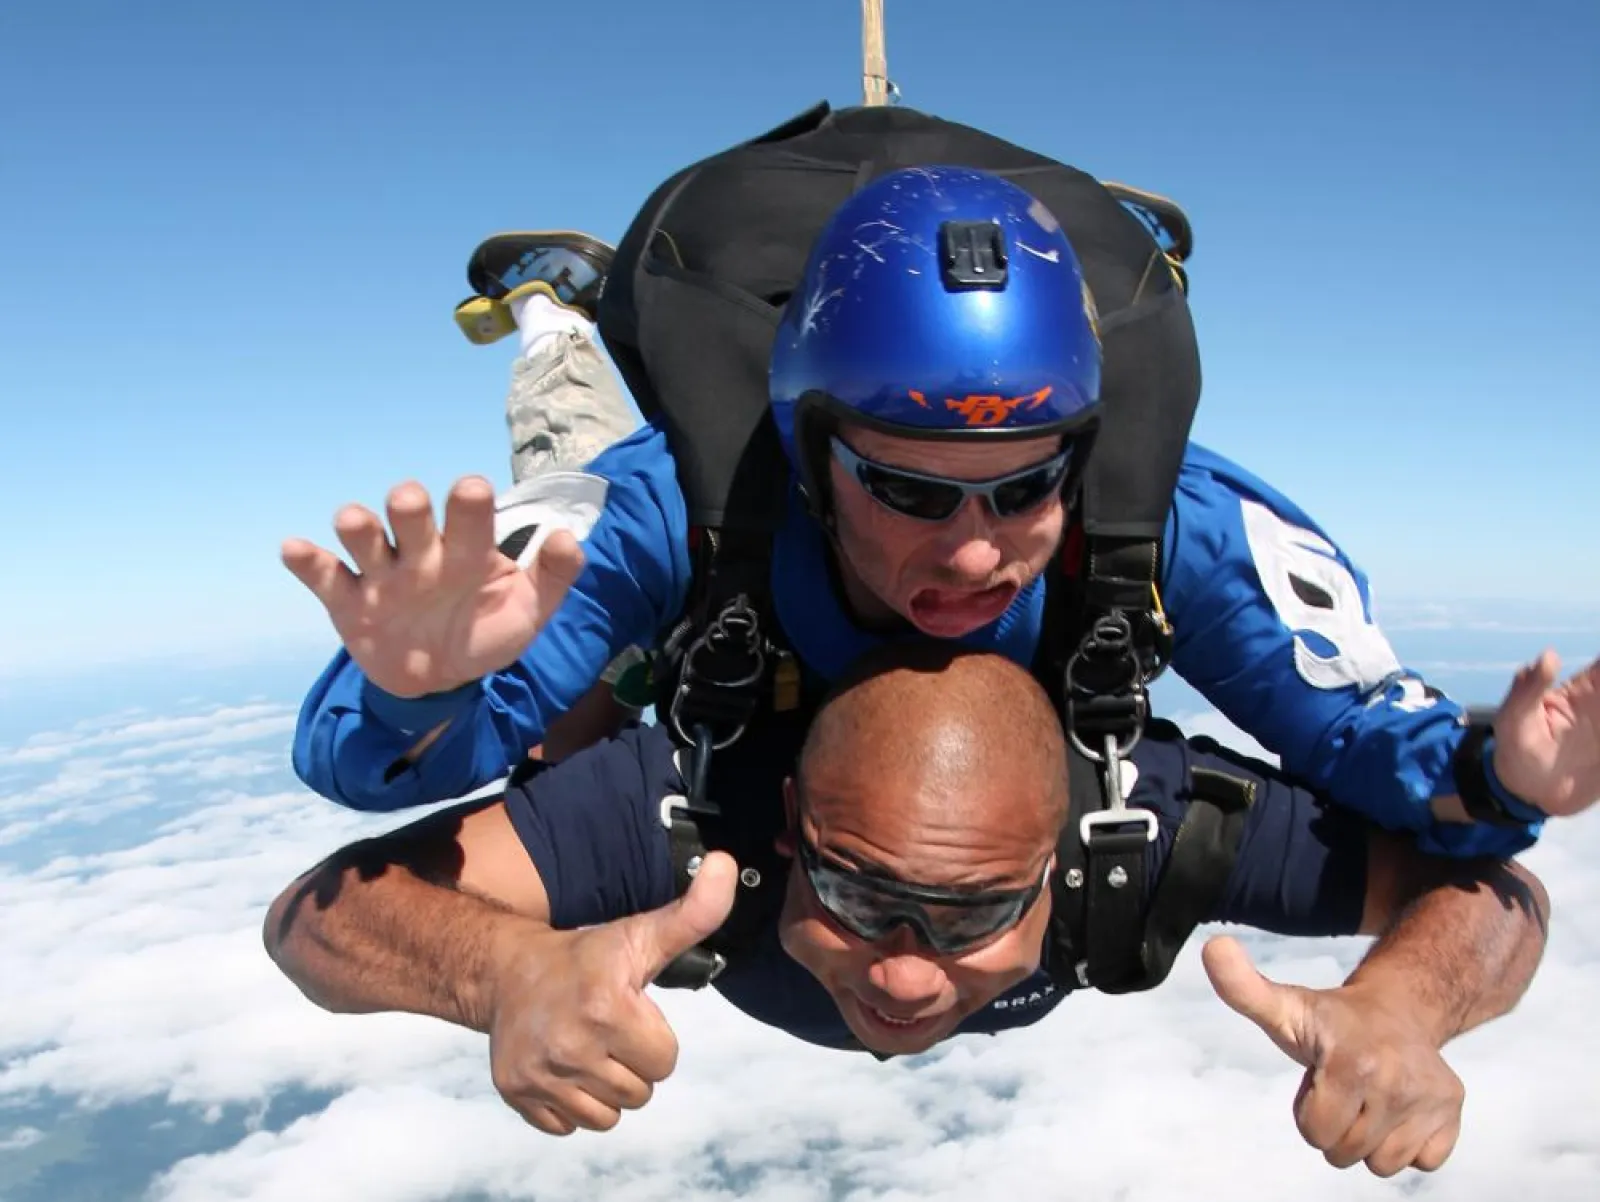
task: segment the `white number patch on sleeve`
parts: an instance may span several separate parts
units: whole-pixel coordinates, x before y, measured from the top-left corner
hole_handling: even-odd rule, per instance
[[[1240,500],[1245,533],[1262,587],[1284,625],[1294,634],[1294,659],[1297,673],[1311,686],[1327,690],[1355,686],[1366,693],[1403,672],[1398,658],[1377,625],[1368,618],[1356,580],[1327,539],[1289,523],[1265,506],[1251,500]],[[1332,645],[1332,655],[1319,654],[1301,635],[1310,632]]]
[[[494,536],[497,548],[524,569],[533,564],[543,543],[556,528],[568,529],[579,542],[589,538],[605,506],[610,484],[604,478],[583,472],[551,471],[529,478],[495,498]]]

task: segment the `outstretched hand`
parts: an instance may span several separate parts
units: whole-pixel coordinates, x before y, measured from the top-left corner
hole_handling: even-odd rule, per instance
[[[1345,1168],[1363,1160],[1376,1176],[1389,1177],[1408,1167],[1430,1172],[1443,1165],[1458,1141],[1465,1090],[1429,1036],[1407,1015],[1403,998],[1398,1005],[1359,985],[1319,990],[1274,982],[1257,971],[1243,947],[1231,937],[1219,936],[1207,942],[1201,956],[1214,991],[1229,1007],[1255,1024],[1287,1055],[1306,1070],[1293,1108],[1301,1135],[1335,1167]]]
[[[551,532],[534,562],[524,570],[497,549],[494,537],[494,493],[487,479],[471,475],[456,482],[447,498],[443,531],[435,523],[432,502],[425,488],[411,481],[391,489],[386,506],[392,542],[381,517],[360,505],[345,506],[335,517],[336,534],[357,568],[353,572],[335,553],[300,538],[285,540],[281,553],[283,564],[321,601],[350,656],[375,686],[397,696],[412,697],[447,691],[507,667],[523,653],[562,602],[583,567],[583,554],[569,531]]]
[[[1509,791],[1551,816],[1572,816],[1600,801],[1600,658],[1559,686],[1555,686],[1561,660],[1548,649],[1538,659],[1518,672],[1494,719],[1495,742],[1493,761],[1496,775]]]
[[[616,1126],[622,1110],[640,1108],[650,1100],[655,1085],[675,1070],[679,1044],[666,1019],[644,990],[675,958],[712,935],[728,919],[738,887],[738,866],[725,852],[710,852],[684,895],[659,909],[579,931],[551,933],[549,946],[532,956],[512,947],[497,976],[490,1024],[492,1077],[499,1094],[530,1124],[551,1134],[566,1135],[579,1128],[603,1131]]]

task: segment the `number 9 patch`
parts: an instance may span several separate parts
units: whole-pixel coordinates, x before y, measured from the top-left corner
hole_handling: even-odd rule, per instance
[[[1286,627],[1293,633],[1295,670],[1308,684],[1327,691],[1352,686],[1369,693],[1402,673],[1402,665],[1380,629],[1369,617],[1360,586],[1334,546],[1318,534],[1293,525],[1259,502],[1241,500],[1244,530],[1263,590]]]

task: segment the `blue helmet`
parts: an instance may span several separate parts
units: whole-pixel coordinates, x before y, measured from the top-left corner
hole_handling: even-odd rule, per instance
[[[784,308],[770,360],[770,400],[780,440],[808,486],[818,450],[814,436],[845,419],[908,437],[1026,437],[1091,428],[1098,414],[1101,356],[1094,310],[1076,253],[1050,210],[1023,189],[993,174],[959,166],[905,168],[883,176],[856,192],[835,212],[813,245],[804,273]]]

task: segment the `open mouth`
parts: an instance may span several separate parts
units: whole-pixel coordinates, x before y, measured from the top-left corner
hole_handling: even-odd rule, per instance
[[[895,1016],[856,997],[857,1008],[869,1026],[888,1036],[900,1038],[929,1032],[940,1024],[944,1014],[927,1015],[918,1017]]]
[[[958,637],[987,625],[1000,617],[1016,597],[1018,590],[1016,584],[1004,583],[979,591],[940,589],[924,589],[914,595],[910,604],[910,616],[914,624],[925,633],[940,637]]]
[[[914,1026],[919,1020],[912,1018],[898,1018],[891,1016],[885,1012],[869,1007],[872,1017],[878,1021],[890,1026],[903,1028]]]

